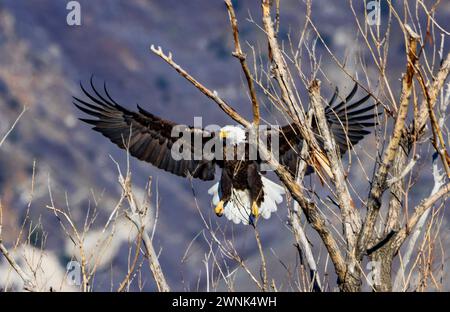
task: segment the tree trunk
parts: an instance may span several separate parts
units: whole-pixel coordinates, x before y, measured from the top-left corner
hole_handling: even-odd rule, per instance
[[[370,281],[375,292],[392,292],[392,264],[394,257],[392,249],[390,245],[386,245],[373,253],[370,258],[372,270],[370,276],[369,283]]]
[[[361,272],[358,265],[358,267],[357,267],[353,269],[349,267],[347,268],[347,272],[345,280],[341,281],[338,282],[340,291],[343,292],[359,292],[361,291],[362,281],[361,276]]]

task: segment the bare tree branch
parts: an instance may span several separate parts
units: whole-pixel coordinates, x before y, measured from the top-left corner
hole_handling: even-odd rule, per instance
[[[423,227],[428,217],[431,210],[429,208],[420,218],[409,240],[405,253],[402,257],[402,261],[400,263],[401,266],[398,270],[395,277],[393,290],[398,291],[402,291],[405,289],[401,289],[400,283],[401,283],[404,277],[403,275],[409,263],[414,249],[417,241],[421,233],[422,233]],[[434,185],[429,196],[433,196],[444,184],[444,176],[440,174],[437,163],[437,158],[438,157],[434,156],[432,165],[433,169],[433,173]]]
[[[0,147],[2,146],[6,139],[14,129],[17,124],[23,115],[27,110],[27,108],[28,107],[24,106],[21,112],[16,119],[10,128],[0,141]]]
[[[129,165],[127,165],[127,172],[125,178],[122,174],[118,164],[116,161],[119,177],[118,175],[119,182],[122,188],[123,194],[127,199],[131,210],[127,215],[128,219],[134,224],[143,241],[146,253],[146,257],[148,258],[149,266],[155,280],[159,292],[169,292],[170,288],[167,282],[164,274],[161,268],[158,257],[148,233],[149,230],[145,220],[148,213],[148,209],[139,206],[132,190],[131,177],[131,173],[129,169]],[[129,159],[129,154],[127,151],[127,159]]]
[[[167,55],[163,53],[161,47],[155,48],[154,45],[151,45],[151,51],[161,58],[165,61],[176,70],[179,74],[190,82],[205,95],[215,101],[224,112],[237,122],[248,128],[252,125],[249,122],[241,116],[228,104],[214,91],[212,91],[204,86],[177,64],[173,61],[171,52]]]
[[[319,131],[323,139],[324,144],[324,148],[331,165],[331,169],[333,176],[333,180],[336,187],[336,194],[341,211],[344,233],[347,245],[347,263],[351,264],[354,268],[357,265],[355,249],[356,251],[357,236],[361,227],[361,218],[358,211],[357,211],[348,189],[344,176],[344,171],[334,139],[330,132],[320,94],[320,82],[317,80],[313,80],[309,89],[311,103],[314,110],[314,115],[316,119]]]
[[[32,292],[37,291],[37,286],[32,278],[20,267],[8,251],[6,247],[3,244],[1,238],[0,239],[0,251],[11,266],[14,270],[20,277],[22,280],[24,284],[24,289]]]
[[[407,65],[406,73],[403,77],[402,82],[402,90],[400,98],[400,102],[395,123],[392,137],[384,153],[382,162],[374,176],[367,205],[367,213],[358,240],[357,253],[357,257],[361,258],[369,247],[370,241],[371,240],[381,204],[381,197],[386,189],[386,181],[390,167],[396,155],[402,135],[407,114],[411,92],[414,73],[414,67],[417,60],[417,43],[419,38],[417,34],[407,27],[409,31]]]
[[[257,99],[256,92],[253,80],[253,77],[250,71],[246,61],[246,56],[243,52],[241,48],[239,36],[239,32],[237,20],[231,0],[224,0],[228,10],[230,22],[232,27],[235,46],[235,50],[232,54],[240,61],[242,69],[245,75],[246,79],[252,102],[253,118],[253,122],[255,126],[259,125],[260,121],[260,115],[259,104]]]

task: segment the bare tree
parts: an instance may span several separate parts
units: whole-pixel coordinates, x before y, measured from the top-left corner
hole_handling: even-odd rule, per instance
[[[340,224],[333,225],[323,212],[322,203],[313,200],[306,187],[277,162],[266,147],[260,144],[260,151],[274,168],[277,174],[305,215],[307,221],[319,235],[334,266],[341,291],[360,291],[366,276],[363,271],[365,258],[377,264],[374,274],[380,279],[370,284],[375,291],[392,291],[393,264],[402,246],[423,216],[439,202],[447,197],[450,190],[450,183],[434,180],[439,187],[410,211],[406,210],[407,194],[414,190],[411,181],[413,167],[418,157],[412,154],[411,162],[407,161],[411,153],[430,142],[424,139],[431,128],[431,143],[440,159],[448,178],[450,160],[446,145],[449,139],[445,116],[448,103],[448,94],[445,94],[444,86],[450,70],[450,54],[443,55],[444,40],[450,34],[434,19],[438,2],[429,10],[421,0],[415,2],[416,11],[423,11],[427,17],[427,28],[424,34],[418,14],[401,16],[394,4],[389,1],[389,24],[382,35],[380,26],[362,26],[359,17],[353,7],[353,0],[349,2],[358,30],[378,72],[378,80],[382,87],[378,96],[351,74],[326,45],[312,18],[312,0],[305,0],[306,12],[304,29],[297,46],[290,42],[282,43],[278,40],[279,22],[279,1],[261,0],[262,27],[269,46],[270,72],[264,71],[251,73],[241,46],[236,15],[231,1],[226,0],[235,46],[233,54],[241,64],[246,80],[253,110],[253,120],[249,122],[216,93],[198,81],[173,60],[172,54],[165,54],[161,48],[152,46],[151,50],[207,96],[217,103],[222,110],[237,122],[250,129],[257,128],[260,122],[259,103],[255,85],[262,89],[267,100],[290,119],[297,123],[309,151],[306,162],[313,167],[320,163],[323,154],[311,127],[307,122],[307,115],[299,97],[300,89],[294,78],[296,71],[309,93],[310,102],[331,170],[331,181],[327,186],[334,197],[340,213]],[[351,186],[332,137],[324,114],[324,102],[320,93],[319,72],[328,79],[321,69],[313,48],[307,50],[311,64],[312,77],[307,78],[302,66],[303,46],[307,47],[306,34],[309,30],[314,33],[325,46],[342,72],[374,97],[384,111],[384,135],[378,135],[379,148],[375,171],[368,183],[370,190],[366,200],[360,200],[360,208],[356,205],[350,190]],[[389,46],[391,27],[395,22],[399,25],[405,41],[405,73],[402,78],[401,89],[395,94],[386,66],[390,55]],[[343,232],[343,242],[338,242],[336,228]],[[441,48],[436,50],[437,34],[441,35]],[[432,56],[427,53],[429,41],[434,48]],[[403,6],[408,13],[412,4],[405,1]],[[391,120],[394,125],[390,134],[386,125]],[[410,110],[414,111],[412,120],[408,122],[407,117]],[[383,196],[388,190],[390,194],[385,205]],[[294,229],[299,238],[299,227],[296,221]],[[310,256],[309,266],[314,270],[314,262]],[[436,116],[436,109],[442,117],[439,122]],[[370,78],[361,63],[368,82]],[[304,243],[302,248],[310,255]],[[442,104],[438,106],[439,96]],[[440,62],[434,61],[437,56]],[[387,213],[382,212],[383,206]]]

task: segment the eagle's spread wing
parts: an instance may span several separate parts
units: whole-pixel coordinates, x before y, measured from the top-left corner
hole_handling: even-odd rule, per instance
[[[325,113],[330,130],[333,134],[341,155],[358,143],[366,135],[371,132],[368,128],[372,127],[376,124],[375,119],[377,115],[374,111],[376,104],[372,104],[365,107],[360,107],[370,98],[370,94],[356,101],[352,102],[351,101],[357,91],[357,83],[345,99],[337,104],[335,104],[339,92],[337,87],[334,94],[325,109]],[[279,155],[281,164],[285,165],[293,174],[295,174],[299,156],[302,148],[303,140],[301,136],[300,131],[294,124],[290,124],[281,128],[281,132],[279,141],[280,151]],[[312,122],[312,127],[319,144],[323,149],[323,141],[318,133],[318,129],[314,116]],[[312,169],[308,167],[307,174],[311,173]]]
[[[203,143],[214,135],[202,129],[178,125],[173,122],[162,119],[150,113],[138,106],[138,112],[129,111],[113,100],[104,85],[104,95],[97,91],[91,79],[91,85],[93,93],[89,93],[81,84],[82,90],[89,100],[84,100],[74,97],[74,105],[95,119],[79,119],[94,126],[94,130],[99,132],[121,148],[127,148],[132,156],[150,163],[159,168],[180,176],[190,175],[201,180],[214,180],[215,166],[214,160],[199,159],[193,155],[202,155],[200,151],[196,151],[194,147],[194,137],[199,136]],[[177,133],[183,132],[183,138],[191,136],[190,142],[184,142],[183,148],[188,147],[191,156],[187,159],[179,157],[173,158],[170,150],[179,138],[171,136],[173,128],[177,126]]]

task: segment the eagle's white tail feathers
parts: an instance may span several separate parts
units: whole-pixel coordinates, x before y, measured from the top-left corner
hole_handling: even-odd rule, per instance
[[[244,224],[248,224],[251,211],[251,204],[248,190],[242,191],[233,189],[231,198],[224,208],[224,216],[238,225],[241,221]],[[283,201],[283,196],[285,193],[285,189],[281,186],[264,177],[261,177],[262,179],[264,195],[264,200],[261,204],[260,211],[261,218],[270,219],[271,214],[277,210],[277,205]],[[209,194],[213,196],[212,203],[215,207],[220,200],[219,195],[219,181],[208,190]]]

